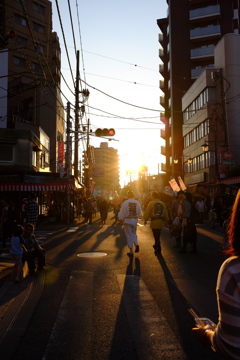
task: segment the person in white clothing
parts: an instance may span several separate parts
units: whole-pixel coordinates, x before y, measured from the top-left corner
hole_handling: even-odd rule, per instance
[[[129,248],[128,256],[129,255],[133,255],[135,251],[136,252],[139,252],[139,247],[137,233],[137,225],[138,219],[141,213],[141,209],[140,204],[135,198],[133,191],[128,191],[127,196],[128,194],[128,199],[124,201],[122,205],[119,213],[118,216],[119,221],[123,224],[124,224],[124,229],[127,240],[127,244]]]

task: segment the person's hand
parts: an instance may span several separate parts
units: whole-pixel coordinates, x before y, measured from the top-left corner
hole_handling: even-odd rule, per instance
[[[202,346],[207,347],[211,347],[212,345],[210,336],[208,336],[208,333],[212,333],[211,336],[213,335],[214,329],[214,328],[209,325],[207,325],[203,327],[198,327],[192,328],[192,331],[197,338],[199,342],[200,342]],[[209,331],[206,331],[207,330]]]

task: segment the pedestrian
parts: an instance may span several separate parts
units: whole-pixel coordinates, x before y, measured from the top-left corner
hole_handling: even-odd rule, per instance
[[[116,200],[114,204],[113,209],[115,221],[119,220],[118,219],[118,216],[121,206],[120,200]]]
[[[140,204],[135,198],[133,191],[128,191],[127,195],[128,199],[123,202],[120,210],[118,216],[119,221],[124,225],[124,231],[126,236],[127,242],[129,249],[128,255],[133,255],[135,251],[136,252],[139,252],[139,247],[137,233],[137,226],[138,218],[140,217],[141,213],[141,209]]]
[[[39,272],[43,270],[46,265],[45,256],[45,251],[40,245],[33,233],[34,229],[34,225],[29,223],[25,224],[22,236],[27,252],[23,254],[23,266],[26,260],[28,264],[29,274],[31,275],[35,275],[36,273],[35,269],[36,269],[35,259],[37,258],[37,271]]]
[[[5,252],[6,248],[6,245],[7,241],[11,238],[14,221],[13,220],[13,213],[11,205],[8,201],[2,199],[1,202],[1,229],[2,243],[2,247]]]
[[[108,214],[108,202],[104,198],[99,202],[98,206],[100,214],[102,225],[106,223],[107,218]]]
[[[88,222],[91,226],[92,222],[92,216],[94,212],[94,207],[92,203],[90,198],[88,198],[87,200],[86,198],[85,209],[85,221],[86,225]]]
[[[150,224],[155,242],[153,246],[155,252],[161,254],[161,243],[160,241],[161,231],[165,223],[169,221],[169,218],[167,210],[164,203],[160,200],[158,192],[155,191],[151,193],[152,199],[148,204],[146,210],[144,211],[143,218],[145,221],[145,226],[147,221],[150,218],[151,221]]]
[[[186,202],[186,199],[184,191],[180,190],[177,194],[177,199],[173,201],[170,211],[170,217],[173,224],[175,220],[175,219],[179,220],[179,225],[174,235],[176,239],[176,245],[173,246],[175,247],[180,247],[181,245],[181,240],[183,223],[183,219],[189,216],[190,211],[189,210],[190,203]]]
[[[26,223],[29,223],[34,225],[34,230],[35,230],[37,222],[38,214],[38,205],[36,201],[36,195],[33,193],[30,194],[30,199],[26,205]]]
[[[195,206],[198,212],[199,216],[199,222],[201,225],[204,221],[205,212],[206,208],[205,201],[204,202],[203,198],[198,198],[198,200],[196,202]]]
[[[16,269],[16,273],[15,280],[13,280],[17,283],[21,282],[20,281],[21,272],[23,267],[22,256],[24,250],[27,254],[27,250],[24,244],[24,242],[21,236],[23,232],[23,227],[20,225],[16,225],[13,229],[13,234],[10,240],[11,245],[11,249],[10,252],[14,261],[15,261],[14,270]]]
[[[28,200],[27,198],[23,198],[21,208],[21,221],[24,226],[26,222],[26,212]]]
[[[183,226],[183,245],[179,253],[187,253],[186,249],[188,244],[192,245],[191,253],[197,253],[197,246],[196,248],[197,240],[197,232],[196,225],[198,217],[198,212],[192,202],[192,198],[191,194],[186,192],[185,194],[184,211],[184,219],[182,224]]]
[[[216,327],[208,325],[200,327],[194,327],[192,330],[202,345],[206,347],[212,347],[223,359],[240,359],[240,329],[239,325],[240,311],[240,191],[239,189],[233,206],[230,219],[228,235],[229,235],[229,249],[224,252],[230,257],[224,261],[219,270],[216,288],[218,311],[218,322]]]

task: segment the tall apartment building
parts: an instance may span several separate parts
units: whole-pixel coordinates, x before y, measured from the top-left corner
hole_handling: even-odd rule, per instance
[[[165,129],[161,134],[165,141],[166,146],[162,148],[162,154],[166,156],[166,165],[162,164],[162,170],[167,172],[169,179],[179,175],[183,173],[183,165],[186,160],[183,154],[184,143],[183,136],[183,129],[184,125],[182,103],[182,98],[189,88],[205,69],[214,68],[214,48],[225,34],[232,33],[239,34],[239,18],[240,6],[238,0],[167,0],[168,6],[167,17],[156,21],[161,31],[159,35],[159,40],[161,47],[159,54],[161,61],[160,72],[164,79],[160,82],[160,88],[164,94],[160,99],[160,103],[164,108],[164,113],[160,116],[165,125]],[[176,164],[174,159],[180,159]],[[188,126],[190,133],[192,127]],[[185,130],[184,134],[187,135]]]
[[[214,68],[205,69],[184,95],[182,99],[183,119],[183,131],[184,145],[183,154],[186,161],[184,161],[184,184],[214,183],[220,183],[228,184],[240,183],[239,171],[240,165],[240,131],[239,133],[240,122],[239,118],[240,112],[239,98],[240,94],[240,86],[239,82],[240,70],[240,34],[229,33],[223,36],[215,48],[214,53]],[[186,160],[190,158],[190,163]]]
[[[94,164],[91,165],[89,175],[92,179],[95,184],[95,189],[94,194],[97,196],[102,196],[113,195],[115,190],[118,190],[120,186],[119,181],[120,183],[119,166],[119,159],[118,150],[108,146],[108,142],[103,142],[105,143],[101,143],[99,148],[94,148]]]
[[[59,172],[59,160],[58,155],[64,139],[64,110],[60,90],[60,67],[61,63],[59,39],[56,33],[52,31],[52,3],[48,0],[0,0],[0,60],[1,64],[0,77],[1,84],[0,115],[0,128],[9,128],[19,130],[30,130],[40,139],[42,146],[41,152],[43,169],[48,169],[52,172]]]

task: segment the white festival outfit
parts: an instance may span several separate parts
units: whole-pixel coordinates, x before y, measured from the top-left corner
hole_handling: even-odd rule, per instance
[[[136,233],[137,229],[137,225],[138,219],[141,213],[141,209],[140,204],[137,200],[133,198],[129,198],[123,202],[118,217],[120,221],[123,221],[125,234],[127,239],[127,244],[130,250],[130,251],[134,252],[133,243],[136,247],[138,244],[138,238]]]

